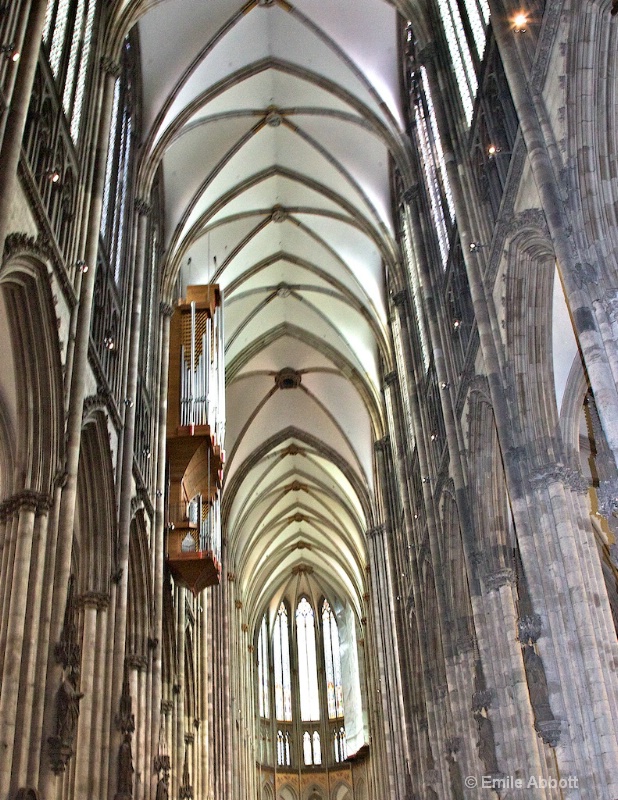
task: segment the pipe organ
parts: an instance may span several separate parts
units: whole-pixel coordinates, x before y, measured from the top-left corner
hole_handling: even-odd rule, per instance
[[[224,456],[225,418],[225,389],[222,306],[221,292],[217,285],[187,286],[186,298],[177,304],[171,319],[168,389],[167,443],[168,461],[168,515],[167,562],[174,578],[195,593],[220,582],[221,534],[220,497]]]

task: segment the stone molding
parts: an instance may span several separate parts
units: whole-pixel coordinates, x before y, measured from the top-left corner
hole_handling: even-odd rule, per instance
[[[117,79],[121,75],[121,66],[119,62],[109,56],[102,56],[100,59],[100,65],[103,71]]]
[[[541,618],[538,614],[534,613],[532,614],[521,617],[518,623],[518,640],[523,644],[536,643],[541,636],[542,628],[542,622]]]
[[[135,199],[134,206],[136,212],[141,216],[149,216],[152,211],[152,206],[148,200],[148,199],[141,197]]]
[[[110,601],[110,595],[106,593],[93,591],[89,591],[82,594],[78,599],[79,606],[83,608],[90,607],[99,610],[107,609]]]
[[[54,263],[55,257],[50,241],[44,234],[40,234],[35,237],[23,232],[12,232],[6,237],[4,245],[4,259],[5,261],[15,255],[25,252],[31,253],[44,260]]]
[[[386,527],[384,523],[373,527],[367,530],[366,533],[367,537],[371,540],[374,540],[379,537],[383,537],[386,531]]]
[[[148,664],[147,658],[140,654],[132,653],[127,655],[125,660],[128,667],[136,670],[139,672],[146,669]]]
[[[511,585],[515,582],[515,578],[513,570],[509,568],[505,568],[491,574],[487,575],[482,579],[487,593],[499,590],[502,586]]]
[[[4,521],[13,514],[17,514],[23,510],[30,511],[34,511],[38,516],[48,512],[52,504],[52,498],[49,494],[30,489],[26,489],[17,493],[0,503],[0,521]]]
[[[482,710],[486,710],[491,707],[495,700],[496,696],[495,690],[491,689],[475,691],[472,697],[472,708],[473,712],[478,712]]]

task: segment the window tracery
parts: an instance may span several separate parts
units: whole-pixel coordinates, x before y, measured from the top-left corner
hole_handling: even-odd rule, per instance
[[[318,603],[302,595],[294,607],[288,597],[281,601],[271,627],[266,613],[262,616],[256,636],[257,672],[257,692],[256,709],[259,717],[261,737],[274,742],[277,766],[298,766],[315,767],[345,759],[344,692],[339,630],[334,611],[325,597]],[[271,749],[261,744],[262,757],[266,758]],[[295,608],[293,616],[289,607]]]
[[[319,697],[318,690],[316,649],[315,630],[315,617],[313,609],[306,598],[302,598],[297,607],[296,614],[296,621],[298,656],[299,693],[301,713],[301,721],[312,721],[320,719]]]
[[[291,681],[290,666],[289,631],[288,615],[286,605],[282,602],[279,608],[274,627],[273,648],[275,694],[275,712],[277,720],[292,721]]]
[[[47,7],[43,35],[43,41],[47,51],[51,69],[57,84],[65,114],[68,120],[73,141],[78,140],[85,98],[97,5],[97,0],[49,0]]]
[[[339,638],[336,620],[328,601],[324,600],[322,608],[322,614],[327,693],[327,703],[329,719],[340,717],[344,715],[340,652],[339,647]]]

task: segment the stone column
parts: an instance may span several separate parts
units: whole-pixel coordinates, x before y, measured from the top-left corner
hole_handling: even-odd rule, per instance
[[[99,596],[93,592],[80,597],[83,611],[82,658],[81,664],[80,691],[84,696],[80,704],[80,710],[75,749],[74,789],[76,797],[91,797],[90,788],[92,761],[92,739],[96,722],[94,718],[94,705],[96,701],[94,693],[94,684],[97,654],[96,646],[97,642],[97,614],[99,602]]]
[[[101,788],[102,784],[102,769],[101,752],[104,739],[104,727],[105,711],[109,706],[108,696],[105,691],[106,679],[108,672],[106,658],[97,658],[95,661],[92,685],[93,701],[93,710],[92,714],[93,724],[91,739],[90,771],[89,792],[88,797],[97,798],[106,796]],[[97,599],[97,618],[95,652],[99,654],[105,654],[104,643],[109,640],[107,636],[108,620],[108,612],[110,600],[109,595],[99,595]]]
[[[37,504],[33,536],[32,559],[30,569],[25,626],[27,637],[22,655],[21,668],[20,706],[16,721],[19,737],[16,743],[16,754],[13,768],[12,789],[16,791],[27,784],[28,758],[31,736],[35,695],[38,689],[37,659],[41,618],[41,607],[45,562],[46,541],[49,519],[51,497]]]
[[[47,6],[47,0],[32,0],[24,4],[24,14],[29,15],[23,42],[16,42],[21,53],[17,68],[17,73],[4,128],[4,134],[0,151],[0,252],[3,252],[7,229],[10,208],[13,202],[17,183],[17,173],[26,118],[30,101],[39,56]]]
[[[210,726],[211,710],[209,694],[210,667],[209,662],[211,655],[208,646],[208,607],[210,600],[209,593],[203,592],[201,600],[201,610],[198,617],[199,633],[199,661],[201,665],[199,706],[200,710],[200,725],[198,742],[200,742],[200,764],[202,795],[205,799],[209,797],[210,780],[209,769]]]
[[[88,356],[97,253],[111,114],[115,80],[118,70],[117,66],[104,73],[100,118],[95,148],[94,169],[85,253],[85,261],[91,267],[83,276],[81,284],[80,305],[77,322],[66,433],[66,461],[65,465],[66,481],[60,503],[58,530],[58,541],[53,568],[55,572],[50,629],[50,650],[60,635],[70,573],[77,488],[77,477],[81,440],[83,409],[87,376],[89,368]],[[59,681],[59,671],[50,652],[46,682],[44,730],[44,738],[51,734],[53,722],[53,708],[55,692]]]
[[[543,775],[534,723],[520,647],[517,641],[517,616],[513,600],[512,587],[514,576],[509,569],[485,578],[483,595],[473,599],[480,655],[488,685],[486,698],[476,697],[474,702],[479,710],[485,709],[484,715],[495,724],[496,756],[499,773],[527,780],[531,775]],[[520,797],[545,798],[545,791],[531,787]]]
[[[4,520],[5,531],[0,589],[2,603],[1,608],[2,614],[0,618],[0,675],[2,672],[6,651],[6,639],[9,617],[12,581],[12,568],[14,561],[18,519],[12,504],[13,497],[5,501],[1,507]]]
[[[11,509],[17,520],[16,538],[13,563],[8,565],[7,576],[10,583],[10,601],[7,610],[7,624],[4,644],[5,656],[2,668],[2,692],[0,696],[0,796],[7,796],[10,787],[16,737],[19,733],[16,729],[23,650],[24,646],[29,577],[30,576],[34,528],[36,509],[44,498],[39,492],[25,490],[11,499]]]
[[[132,514],[131,501],[134,486],[133,465],[139,358],[143,285],[147,223],[146,216],[151,209],[146,202],[138,199],[135,206],[138,214],[137,231],[137,246],[134,273],[129,346],[128,366],[122,446],[122,457],[120,483],[117,565],[119,579],[117,584],[114,635],[114,658],[111,701],[113,707],[117,707],[121,696],[125,665],[130,531]],[[122,738],[118,730],[112,733],[112,753],[121,745]]]
[[[394,621],[391,601],[392,593],[386,541],[386,529],[384,524],[375,527],[367,532],[368,542],[368,559],[371,569],[371,592],[374,611],[374,634],[376,638],[377,680],[384,736],[384,743],[386,763],[384,765],[384,799],[399,800],[404,797],[403,775],[401,769],[396,765],[403,765],[401,745],[398,732],[401,720],[400,689],[395,663],[397,649],[394,634]]]
[[[50,621],[51,615],[51,600],[53,593],[53,554],[55,550],[58,532],[58,519],[64,475],[60,474],[56,478],[54,490],[54,499],[51,516],[48,522],[45,537],[45,562],[41,590],[42,590],[39,615],[39,636],[36,667],[37,685],[33,700],[28,769],[28,776],[24,785],[33,786],[38,785],[40,764],[42,752],[41,743],[43,736],[42,732],[45,698],[45,692],[40,690],[40,676],[45,675],[48,667]]]
[[[163,609],[163,588],[165,525],[166,437],[167,421],[167,387],[168,383],[170,318],[173,310],[170,305],[161,304],[161,353],[158,412],[158,438],[154,533],[153,538],[154,560],[153,599],[154,607],[153,636],[158,645],[153,651],[152,668],[152,709],[151,754],[156,755],[158,751],[161,723],[163,635],[162,631]],[[158,771],[153,769],[151,780],[151,798],[154,800],[158,781]]]

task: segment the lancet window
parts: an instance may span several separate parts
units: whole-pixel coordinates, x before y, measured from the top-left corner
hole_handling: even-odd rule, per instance
[[[344,692],[339,630],[335,614],[329,602],[324,597],[317,606],[305,595],[298,599],[292,614],[287,599],[281,601],[271,627],[266,613],[261,619],[256,640],[257,662],[257,710],[260,720],[262,738],[269,737],[275,744],[277,766],[316,767],[345,759]],[[262,754],[269,752],[268,748],[262,747]]]
[[[97,0],[49,0],[46,11],[43,39],[47,52],[51,69],[61,94],[63,107],[70,126],[71,135],[74,141],[78,139],[86,92],[97,4]]]

